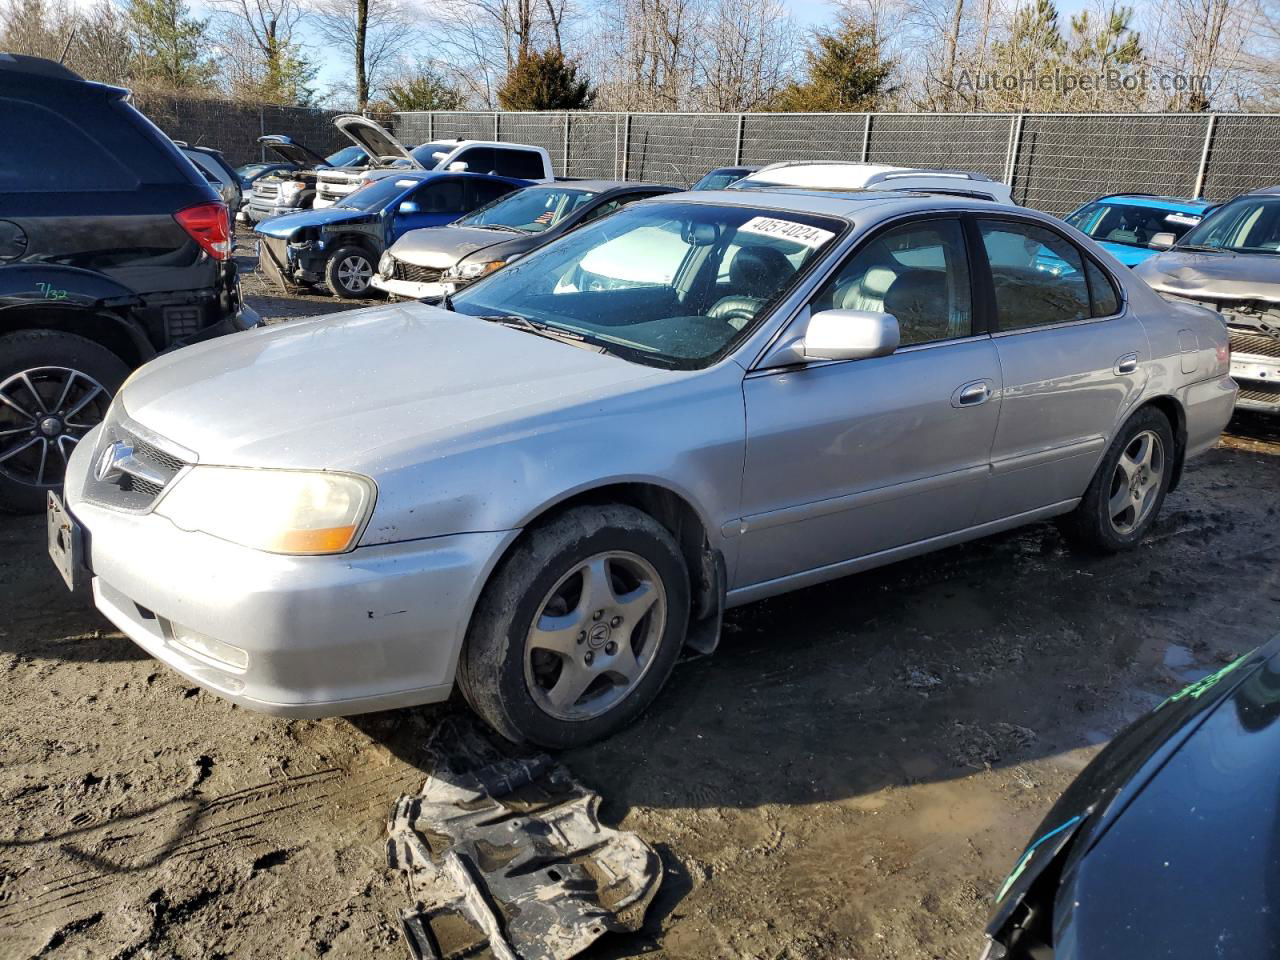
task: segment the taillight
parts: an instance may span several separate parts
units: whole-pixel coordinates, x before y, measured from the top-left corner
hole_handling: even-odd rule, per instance
[[[206,253],[217,260],[228,260],[232,253],[232,246],[228,208],[223,202],[206,202],[182,209],[174,214],[175,219]]]

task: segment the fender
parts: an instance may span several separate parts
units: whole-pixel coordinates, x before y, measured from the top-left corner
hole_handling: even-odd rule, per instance
[[[110,308],[138,306],[141,301],[132,291],[94,271],[81,268],[43,263],[22,263],[8,265],[0,274],[0,311],[21,307],[38,306],[52,306],[94,311]]]

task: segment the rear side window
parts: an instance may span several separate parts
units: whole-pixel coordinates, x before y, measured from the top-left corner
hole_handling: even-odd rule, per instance
[[[1063,237],[1040,226],[1010,221],[979,220],[978,224],[991,270],[994,287],[998,328],[1002,331],[1018,330],[1089,318],[1092,314],[1088,283],[1080,250]]]
[[[106,191],[131,191],[139,186],[139,177],[99,142],[66,118],[42,106],[28,102],[0,97],[0,116],[4,116],[7,135],[0,138],[0,192],[20,193]]]
[[[541,155],[536,152],[528,150],[495,149],[496,161],[496,174],[521,179],[541,179],[545,173],[544,166]]]

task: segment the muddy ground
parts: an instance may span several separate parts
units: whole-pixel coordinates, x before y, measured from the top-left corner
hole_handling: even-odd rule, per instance
[[[637,832],[661,851],[666,867],[663,888],[640,935],[602,939],[589,957],[968,958],[975,956],[993,890],[1063,786],[1121,726],[1174,690],[1280,631],[1280,431],[1264,419],[1240,417],[1221,446],[1193,463],[1148,541],[1132,554],[1103,560],[1068,553],[1052,525],[1044,524],[733,611],[716,656],[681,664],[653,710],[613,740],[563,756],[580,778],[603,794],[606,821]],[[145,656],[62,584],[45,557],[43,518],[1,518],[0,543],[0,957],[407,957],[395,918],[407,895],[382,858],[385,821],[397,796],[417,789],[428,764],[426,744],[447,717],[466,725],[456,703],[345,720],[285,721],[247,713],[201,691]],[[334,303],[319,297],[305,306],[255,299],[265,316],[310,312]]]

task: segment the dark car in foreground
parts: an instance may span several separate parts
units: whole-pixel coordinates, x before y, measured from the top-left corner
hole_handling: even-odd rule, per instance
[[[1280,913],[1275,909],[1280,866],[1280,642],[1280,637],[1186,687],[1116,737],[1065,791],[1000,889],[983,960],[1205,960],[1209,958],[1248,960],[1280,956]]]
[[[43,509],[48,492],[59,487],[72,449],[103,417],[114,394],[132,369],[168,349],[257,324],[256,314],[243,307],[231,245],[229,210],[205,178],[167,137],[127,102],[127,90],[85,81],[56,63],[31,57],[0,55],[0,113],[11,131],[22,130],[0,142],[0,508],[25,512]]]
[[[1280,185],[1237,197],[1216,209],[1171,248],[1135,267],[1135,273],[1168,300],[1196,303],[1218,311],[1227,325],[1231,340],[1231,375],[1241,387],[1236,406],[1271,414],[1280,414]]]
[[[573,182],[531,186],[498,199],[450,225],[410,231],[400,238],[383,256],[371,285],[388,293],[410,298],[437,297],[453,292],[581,226],[608,215],[626,204],[664,193],[678,192],[678,188],[661,184],[600,180],[585,180]]]
[[[379,180],[348,195],[332,206],[280,217],[258,225],[260,265],[275,282],[287,288],[324,282],[337,297],[352,299],[370,296],[370,281],[380,257],[394,241],[409,230],[452,222],[462,215],[527,184],[523,181],[477,174],[430,171],[406,171],[396,176]]]

